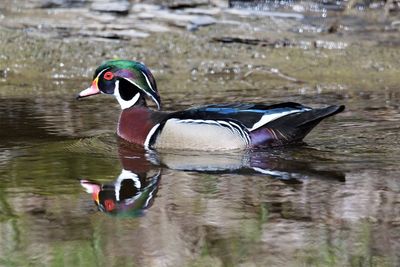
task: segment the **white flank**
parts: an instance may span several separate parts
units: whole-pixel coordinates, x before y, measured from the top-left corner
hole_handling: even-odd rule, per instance
[[[116,196],[116,200],[119,201],[120,201],[120,190],[122,181],[128,179],[133,180],[134,183],[136,188],[141,188],[141,183],[138,176],[134,173],[128,170],[122,169],[122,171],[120,175],[119,175],[117,179],[114,183]]]
[[[237,133],[238,134],[244,139],[248,146],[250,143],[250,138],[248,134],[242,128],[242,127],[235,123],[230,121],[229,122],[225,121],[218,121],[216,122],[222,125],[226,125],[230,128],[233,133]]]
[[[253,125],[253,127],[249,129],[249,131],[253,131],[274,120],[292,113],[297,113],[305,111],[310,109],[305,109],[303,110],[293,110],[279,113],[273,114],[269,114],[263,115],[259,121]]]
[[[167,120],[164,126],[154,145],[155,148],[165,148],[197,150],[204,150],[211,151],[220,150],[243,149],[249,145],[250,139],[248,132],[239,125],[229,121],[202,120],[186,119],[182,120],[174,118]]]
[[[140,96],[140,93],[137,93],[132,99],[127,101],[121,98],[119,90],[119,82],[118,79],[115,83],[115,85],[114,94],[121,107],[121,109],[125,109],[133,106],[138,100]]]
[[[149,149],[149,143],[151,139],[151,138],[156,130],[157,130],[160,124],[159,123],[154,126],[152,128],[149,132],[147,136],[146,137],[144,144],[144,147],[147,149]]]

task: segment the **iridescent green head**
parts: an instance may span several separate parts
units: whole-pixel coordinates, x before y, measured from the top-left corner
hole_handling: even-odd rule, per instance
[[[126,60],[112,60],[104,63],[97,68],[94,74],[91,87],[90,87],[78,94],[78,98],[81,98],[101,93],[113,95],[115,96],[123,109],[129,108],[138,103],[145,102],[146,97],[152,100],[157,106],[159,110],[161,107],[161,101],[157,89],[155,80],[149,69],[143,64],[139,62]]]

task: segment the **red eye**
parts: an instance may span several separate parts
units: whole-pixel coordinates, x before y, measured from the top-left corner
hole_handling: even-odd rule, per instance
[[[114,75],[112,72],[109,71],[104,74],[104,78],[105,80],[109,80],[113,79]]]

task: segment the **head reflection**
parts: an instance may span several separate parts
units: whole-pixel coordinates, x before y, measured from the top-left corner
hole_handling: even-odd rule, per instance
[[[120,173],[115,180],[105,183],[100,183],[84,179],[80,180],[80,184],[84,188],[86,192],[91,194],[94,201],[100,211],[111,215],[115,215],[121,217],[135,217],[143,215],[144,211],[150,207],[153,203],[157,193],[159,184],[161,177],[161,169],[154,169],[145,158],[143,151],[130,150],[124,147],[119,147],[119,156],[123,167]]]
[[[111,183],[101,184],[85,180],[80,181],[81,185],[85,188],[88,193],[92,194],[92,197],[100,211],[112,214],[138,216],[142,215],[145,209],[149,208],[152,204],[157,191],[159,182],[161,177],[161,171],[149,176],[145,176],[136,174],[131,171],[123,169],[117,179]]]

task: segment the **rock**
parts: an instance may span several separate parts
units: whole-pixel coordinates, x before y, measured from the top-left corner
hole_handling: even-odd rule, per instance
[[[150,20],[155,18],[155,15],[153,13],[147,12],[142,12],[140,13],[136,16],[140,19],[146,20]]]
[[[292,6],[292,10],[295,12],[296,12],[300,13],[305,12],[306,9],[303,5],[299,4],[295,4]]]
[[[83,6],[89,1],[85,0],[32,0],[28,1],[25,1],[25,3],[23,3],[23,7],[34,8],[55,8],[64,7],[62,8],[69,7],[76,7]]]
[[[317,48],[334,49],[345,49],[348,45],[347,43],[341,42],[330,41],[322,40],[316,40],[314,43],[314,47]]]
[[[286,18],[299,19],[299,20],[304,18],[304,15],[296,13],[282,12],[259,11],[254,10],[236,9],[228,9],[224,11],[229,14],[241,16],[246,17],[252,16],[267,17],[273,17]]]
[[[157,4],[159,4],[162,6],[169,7],[167,8],[174,9],[180,9],[192,7],[203,6],[207,6],[209,5],[209,1],[207,0],[160,0],[158,1],[153,1]]]
[[[210,16],[197,16],[192,19],[189,20],[190,23],[197,27],[206,26],[208,26],[216,23],[217,21],[216,19]]]
[[[206,15],[213,16],[217,15],[221,13],[221,9],[219,8],[188,8],[183,10],[185,13],[199,15]]]
[[[229,3],[228,2],[230,1],[222,0],[209,0],[210,4],[217,7],[222,8],[227,8],[229,7]]]
[[[143,30],[151,32],[167,32],[172,30],[169,27],[155,23],[142,23],[138,22],[140,23],[135,23],[134,22],[133,27],[140,30]]]
[[[172,12],[169,10],[160,10],[156,10],[144,12],[145,16],[143,17],[143,13],[137,16],[142,19],[153,18],[158,20],[167,22],[169,24],[180,27],[185,28],[185,27],[191,30],[195,30],[199,27],[211,25],[216,23],[217,21],[216,19],[210,16],[206,15],[191,15],[184,12]]]
[[[115,0],[113,1],[103,1],[93,2],[90,8],[92,10],[102,12],[109,12],[121,14],[125,15],[129,13],[130,8],[130,4],[128,1],[124,0],[120,0],[120,1]]]
[[[89,37],[97,37],[111,39],[117,39],[128,40],[136,38],[145,38],[149,36],[149,33],[142,32],[130,29],[131,30],[118,30],[120,31],[115,30],[111,30],[93,31],[82,31],[78,32],[78,35]]]
[[[169,24],[180,27],[187,27],[191,20],[194,20],[198,17],[194,15],[183,14],[183,13],[180,14],[166,10],[157,10],[152,12],[151,12],[154,16],[156,18],[159,20],[168,22]]]
[[[101,23],[107,24],[115,21],[116,19],[116,15],[114,14],[102,14],[100,17],[98,14],[94,13],[87,12],[89,13],[84,14],[84,18],[85,17],[93,21],[97,21]]]
[[[67,2],[64,0],[41,0],[43,1],[38,1],[38,7],[43,8],[47,8],[60,7],[66,4],[65,2]]]
[[[115,32],[118,33],[116,34],[124,38],[132,39],[135,38],[145,38],[149,36],[149,33],[139,31],[131,29],[129,30],[123,30]]]
[[[255,38],[237,37],[224,36],[226,37],[214,37],[213,36],[212,41],[216,42],[229,43],[235,43],[251,45],[256,45],[264,47],[266,46],[271,47],[277,48],[278,47],[295,47],[299,46],[299,44],[295,42],[289,40],[285,38],[284,39],[272,40]]]
[[[400,20],[395,20],[397,21],[392,21],[391,26],[396,27],[396,26],[400,26]]]
[[[138,3],[132,6],[131,11],[136,12],[150,11],[159,10],[161,9],[161,6],[152,4],[148,4]]]
[[[271,46],[275,45],[271,41],[252,38],[231,37],[215,37],[211,39],[215,42],[230,43],[236,43],[252,45]]]

